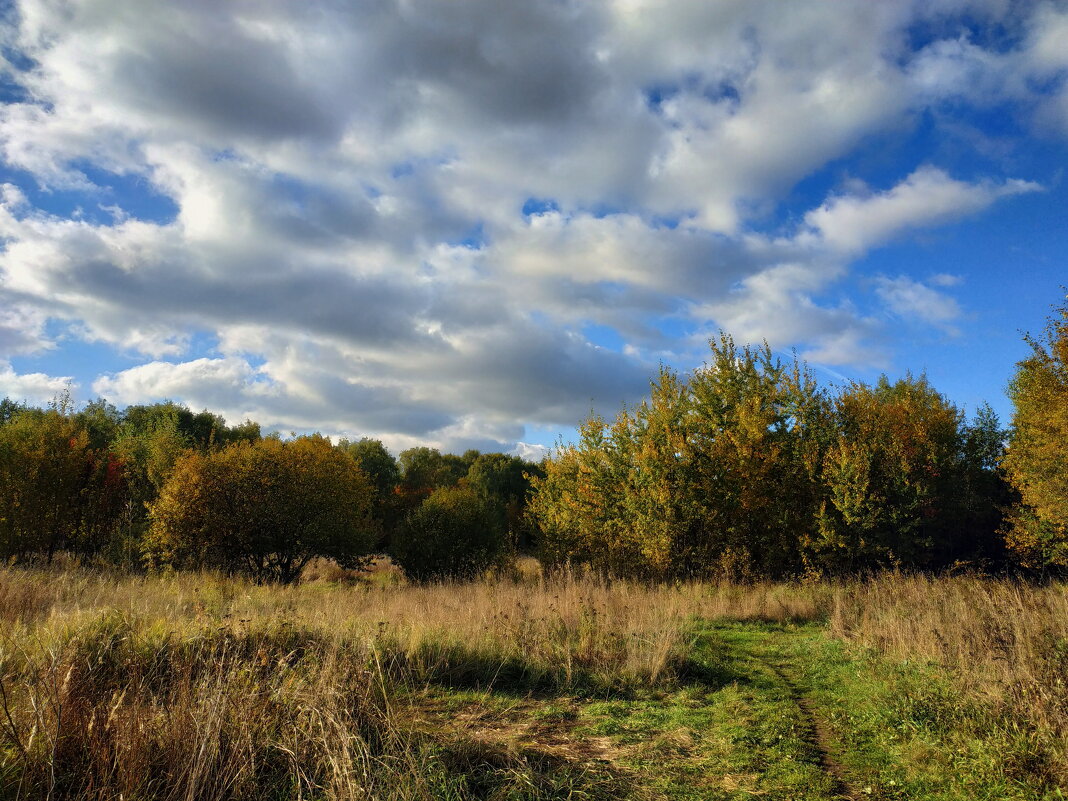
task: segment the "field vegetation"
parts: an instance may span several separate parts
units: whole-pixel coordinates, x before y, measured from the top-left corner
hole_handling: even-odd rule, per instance
[[[1068,591],[1062,583],[1036,587],[1005,580],[894,575],[842,582],[648,585],[564,575],[546,579],[528,564],[525,574],[474,582],[411,585],[369,577],[353,583],[317,579],[284,587],[202,572],[136,577],[72,569],[0,570],[0,790],[6,798],[358,799],[515,798],[828,798],[853,793],[876,798],[1056,798],[1068,785],[1065,649],[1068,643]]]

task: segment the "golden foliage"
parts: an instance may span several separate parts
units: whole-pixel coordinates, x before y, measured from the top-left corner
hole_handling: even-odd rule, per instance
[[[1048,320],[1043,339],[1027,336],[1033,353],[1018,364],[1009,392],[1014,404],[1013,428],[1008,449],[1002,463],[1009,480],[1019,493],[1023,506],[1014,516],[1007,538],[1009,545],[1027,563],[1036,567],[1049,566],[1068,567],[1068,302]]]
[[[327,439],[315,435],[286,442],[270,438],[251,443],[236,443],[217,451],[188,452],[179,459],[151,509],[152,522],[146,543],[153,559],[164,564],[207,564],[248,573],[262,580],[293,581],[311,558],[325,555],[344,565],[355,564],[372,549],[374,533],[370,515],[373,489],[366,476],[352,459],[332,446]]]

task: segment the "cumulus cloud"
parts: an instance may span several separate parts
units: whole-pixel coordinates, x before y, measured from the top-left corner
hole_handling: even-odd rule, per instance
[[[851,195],[835,197],[805,215],[805,222],[828,245],[847,254],[862,252],[912,228],[937,226],[983,210],[1000,198],[1040,190],[1041,186],[1034,182],[1017,180],[995,183],[987,181],[971,183],[954,179],[940,169],[925,165],[890,190],[868,196]]]
[[[701,339],[718,326],[835,364],[885,363],[879,319],[848,300],[852,260],[908,231],[981,213],[996,201],[1039,188],[1011,177],[957,178],[937,166],[906,165],[896,186],[857,188],[816,199],[797,225],[775,217],[776,206],[797,182],[887,130],[907,130],[916,114],[944,103],[1010,104],[1025,117],[1056,116],[1065,66],[1055,35],[1066,17],[1046,4],[1023,16],[1007,3],[652,2],[637,0],[437,3],[430,0],[304,3],[147,0],[134,6],[110,0],[20,0],[5,20],[3,77],[17,91],[0,110],[0,159],[31,178],[0,188],[0,358],[50,347],[49,319],[143,362],[99,377],[92,388],[119,403],[171,397],[279,428],[383,436],[391,443],[523,447],[524,425],[567,426],[593,408],[609,410],[643,392],[660,359],[689,367],[702,359]],[[874,284],[876,297],[892,310],[944,330],[956,316],[939,280],[914,285],[887,278]],[[960,35],[961,19],[1017,29],[1013,47],[995,49]],[[107,211],[106,221],[56,210],[68,195]],[[944,32],[913,53],[905,33],[918,26]],[[28,392],[54,379],[15,376],[7,385]],[[209,355],[189,351],[197,335],[217,343]],[[1044,95],[1032,89],[1035,76],[1051,87]]]
[[[9,363],[0,361],[0,397],[14,398],[36,404],[46,404],[58,397],[66,390],[77,386],[70,377],[58,377],[40,373],[18,374]]]

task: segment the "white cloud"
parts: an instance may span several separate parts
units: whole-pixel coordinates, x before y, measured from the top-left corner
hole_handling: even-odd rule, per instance
[[[933,287],[904,276],[893,278],[881,276],[876,281],[876,292],[891,312],[901,317],[915,319],[937,327],[952,336],[960,332],[954,323],[961,317],[962,313],[958,301]],[[953,285],[938,280],[942,276],[937,276],[930,282],[937,286],[949,286]]]
[[[93,388],[121,403],[168,396],[276,427],[383,436],[393,444],[521,443],[524,423],[559,426],[642,393],[657,361],[700,362],[702,336],[719,326],[836,364],[881,362],[889,358],[876,320],[849,301],[850,259],[916,228],[950,222],[1038,186],[1021,180],[960,180],[935,167],[922,167],[885,192],[850,187],[808,213],[799,229],[768,235],[771,212],[797,182],[881,133],[908,129],[916,112],[948,102],[1017,103],[1029,113],[1056,113],[1055,102],[1030,95],[1028,75],[1060,85],[1061,56],[1051,35],[1065,19],[1051,6],[1039,6],[1028,23],[1011,3],[658,2],[617,0],[590,3],[399,0],[368,4],[145,2],[21,0],[2,37],[30,68],[3,68],[25,97],[0,108],[0,158],[33,176],[27,187],[0,188],[0,358],[49,347],[47,320],[60,320],[84,338],[151,360],[97,380]],[[996,53],[955,34],[912,54],[905,33],[913,24],[943,23],[960,15],[1021,28],[1017,50]],[[107,208],[107,221],[46,213],[26,197],[81,191],[87,209]],[[177,210],[173,221],[139,207],[137,193],[167,197]],[[189,352],[195,333],[219,343],[206,359]],[[541,215],[520,214],[529,197],[556,205]],[[928,297],[928,324],[948,324]]]
[[[20,374],[14,371],[9,363],[0,361],[0,396],[42,405],[48,403],[58,397],[67,389],[76,386],[71,378],[50,376],[43,373]]]
[[[543,445],[523,442],[519,441],[516,445],[512,452],[516,456],[530,462],[539,462],[547,456],[551,449]]]
[[[1039,185],[1030,181],[1011,180],[1000,183],[989,182],[971,183],[954,179],[940,169],[927,166],[917,170],[892,189],[866,197],[851,195],[833,197],[820,207],[805,214],[805,222],[828,246],[847,254],[861,253],[913,228],[938,226],[981,211],[1002,197],[1041,190]]]

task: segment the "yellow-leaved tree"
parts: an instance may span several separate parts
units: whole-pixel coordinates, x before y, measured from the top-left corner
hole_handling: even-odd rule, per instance
[[[1038,568],[1068,567],[1068,301],[1048,319],[1043,337],[1026,336],[1032,351],[1029,357],[1019,362],[1009,389],[1014,408],[1009,444],[1002,466],[1010,483],[1020,495],[1021,503],[1011,517],[1006,536],[1007,545],[1025,565]]]
[[[216,451],[190,451],[179,458],[150,511],[151,525],[147,539],[147,554],[155,563],[179,566],[206,566],[246,573],[261,581],[293,582],[312,557],[329,557],[346,567],[358,565],[374,546],[375,529],[371,517],[373,486],[354,460],[318,435],[285,442],[271,438],[250,442],[240,442]]]

